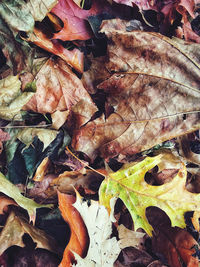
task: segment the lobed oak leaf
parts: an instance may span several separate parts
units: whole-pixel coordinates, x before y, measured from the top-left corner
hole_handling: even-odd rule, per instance
[[[105,32],[110,41],[108,47],[108,59],[105,63],[106,67],[110,73],[109,79],[106,73],[106,79],[97,86],[98,89],[102,89],[107,95],[107,104],[114,111],[106,118],[103,116],[88,123],[88,124],[74,132],[72,143],[74,149],[84,152],[93,160],[100,151],[102,157],[106,159],[113,157],[131,155],[153,147],[162,142],[195,130],[199,129],[200,125],[199,117],[198,113],[200,109],[199,100],[200,95],[199,88],[199,79],[200,75],[199,62],[200,50],[198,44],[190,43],[185,42],[176,38],[170,39],[157,33],[144,32],[138,31],[126,32],[126,22],[117,19],[103,22],[101,31]]]
[[[12,246],[16,245],[17,246],[24,247],[23,238],[24,234],[28,234],[33,240],[36,244],[36,248],[41,248],[46,249],[55,253],[58,252],[58,248],[56,243],[53,238],[47,235],[43,230],[39,229],[28,223],[26,219],[23,217],[18,215],[13,212],[11,212],[2,231],[1,230],[0,239],[0,254],[1,254],[7,249]]]
[[[64,23],[64,27],[59,32],[54,34],[54,39],[60,39],[64,41],[79,40],[86,40],[91,38],[92,36],[92,31],[87,21],[87,17],[96,15],[106,10],[109,6],[106,1],[102,0],[94,1],[93,0],[91,8],[88,10],[81,9],[73,0],[59,0],[58,4],[53,8],[51,12],[58,16],[63,22]]]
[[[64,219],[69,224],[71,232],[70,240],[65,249],[62,260],[59,266],[62,267],[70,267],[74,261],[74,253],[76,253],[81,256],[84,256],[88,246],[88,235],[86,227],[83,220],[81,216],[77,210],[73,205],[75,201],[75,197],[73,195],[69,195],[61,193],[58,190],[58,194],[59,208]]]
[[[147,207],[152,206],[160,207],[170,218],[172,226],[177,226],[181,228],[185,228],[184,213],[188,211],[199,211],[200,194],[194,194],[186,190],[185,186],[187,175],[186,167],[184,166],[180,169],[177,175],[173,179],[173,180],[165,184],[158,186],[153,186],[146,183],[144,179],[146,172],[160,163],[162,155],[160,155],[151,158],[147,157],[142,161],[129,167],[110,174],[102,183],[99,190],[100,203],[110,210],[110,200],[114,197],[122,200],[131,214],[134,224],[135,231],[139,228],[143,228],[151,237],[153,228],[148,221],[145,214]]]

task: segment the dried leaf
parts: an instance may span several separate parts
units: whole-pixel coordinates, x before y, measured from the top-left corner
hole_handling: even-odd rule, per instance
[[[34,94],[33,92],[22,92],[20,88],[21,88],[21,83],[18,77],[19,76],[9,76],[6,78],[1,80],[0,83],[0,118],[7,120],[19,120],[21,119],[21,115],[20,111],[25,104],[29,101]]]
[[[118,229],[119,239],[119,244],[121,249],[123,249],[127,247],[135,247],[139,249],[141,247],[141,243],[145,242],[144,241],[144,237],[145,235],[144,233],[132,231],[127,228],[122,224],[118,226],[117,231]]]
[[[5,196],[0,196],[0,214],[4,214],[4,212],[6,212],[8,208],[9,205],[15,205],[17,206],[16,202],[12,199],[9,198]]]
[[[199,246],[196,240],[192,236],[191,234],[184,229],[181,229],[177,227],[171,227],[166,214],[162,213],[159,209],[154,209],[149,210],[149,216],[148,217],[153,226],[155,230],[152,240],[152,248],[153,252],[159,253],[163,255],[167,259],[169,266],[178,267],[182,267],[184,262],[185,266],[198,267],[198,258],[194,256],[195,252],[195,247],[199,250]]]
[[[33,240],[37,245],[36,246],[37,248],[41,248],[46,249],[55,253],[55,252],[59,251],[55,241],[43,231],[33,226],[27,222],[25,218],[18,216],[13,212],[11,212],[2,231],[0,235],[0,254],[1,254],[8,248],[15,245],[17,246],[24,247],[23,238],[24,234],[28,234]]]
[[[104,205],[110,210],[110,200],[114,197],[119,197],[124,203],[132,216],[135,231],[139,228],[143,228],[151,237],[153,228],[148,221],[145,214],[147,206],[155,206],[161,208],[170,218],[172,226],[177,226],[183,229],[186,225],[184,219],[184,213],[187,211],[199,211],[200,194],[193,194],[185,189],[187,174],[186,168],[184,165],[179,171],[172,181],[159,186],[153,186],[146,183],[144,179],[146,172],[161,162],[161,155],[157,156],[152,158],[148,157],[142,161],[134,165],[111,174],[104,180],[99,189],[100,203]]]
[[[65,249],[63,256],[63,258],[59,266],[62,267],[66,267],[71,266],[72,262],[74,262],[74,254],[72,253],[76,253],[81,256],[84,256],[87,249],[88,243],[88,236],[86,227],[81,216],[77,210],[72,204],[76,201],[75,200],[74,196],[61,193],[58,191],[59,208],[64,219],[69,224],[71,232],[70,240]]]
[[[96,193],[103,179],[102,176],[87,169],[86,173],[82,173],[79,171],[66,171],[57,177],[51,182],[51,186],[53,186],[57,188],[57,190],[63,193],[72,193],[74,192],[74,188],[78,189],[80,187],[84,189],[86,193]]]
[[[79,211],[84,221],[87,228],[90,239],[90,243],[87,255],[83,260],[79,255],[76,254],[77,263],[72,266],[81,267],[94,267],[92,266],[101,267],[103,266],[106,267],[114,266],[113,265],[118,256],[120,249],[117,239],[114,237],[110,238],[112,231],[112,223],[109,216],[107,210],[96,201],[90,201],[89,206],[86,201],[84,201],[77,193],[77,198],[75,204],[74,202],[74,207]]]
[[[75,69],[80,72],[83,72],[83,66],[84,68],[83,59],[83,54],[80,50],[75,48],[71,51],[63,47],[58,41],[54,40],[54,42],[50,39],[40,30],[36,28],[34,28],[34,32],[31,34],[29,34],[29,38],[25,40],[32,42],[38,46],[58,56]]]
[[[103,23],[102,32],[105,32],[110,41],[108,48],[108,54],[109,58],[108,63],[105,63],[108,70],[113,73],[110,78],[99,84],[98,88],[102,89],[108,94],[107,103],[115,110],[106,120],[103,116],[89,123],[85,126],[75,132],[72,143],[75,150],[83,151],[93,160],[100,151],[102,157],[106,158],[115,157],[121,155],[131,155],[150,148],[162,142],[195,130],[200,128],[199,119],[200,102],[199,81],[200,73],[199,64],[200,50],[198,44],[190,44],[178,39],[170,39],[159,34],[139,31],[127,32],[125,30],[126,23],[119,20],[111,20]]]
[[[60,111],[69,110],[81,101],[87,108],[85,116],[84,115],[85,122],[88,121],[97,109],[91,99],[89,95],[83,86],[79,78],[75,75],[64,61],[60,59],[55,60],[49,59],[46,63],[40,70],[36,77],[36,83],[37,89],[36,93],[25,107],[26,109],[41,113],[53,113],[58,110]]]
[[[39,140],[43,143],[43,151],[45,150],[56,137],[58,135],[58,131],[46,129],[40,128],[33,128],[29,127],[31,128],[26,128],[20,131],[19,132],[16,137],[18,139],[27,146],[25,147],[28,148],[32,143],[35,137],[37,136]]]
[[[92,36],[92,32],[87,21],[88,16],[93,16],[98,14],[106,10],[109,6],[106,1],[102,0],[94,1],[92,3],[92,7],[88,10],[84,10],[80,8],[77,4],[75,4],[73,0],[59,0],[59,2],[52,10],[52,12],[56,15],[63,21],[64,25],[63,29],[57,33],[54,34],[54,39],[60,39],[64,41],[77,40],[86,40],[91,38]]]
[[[57,4],[58,0],[30,0],[28,1],[27,2],[27,6],[29,9],[35,21],[42,21],[50,10]]]
[[[36,210],[37,208],[46,207],[51,207],[51,205],[41,205],[35,202],[31,199],[24,197],[21,193],[18,187],[17,187],[13,184],[1,173],[0,174],[0,192],[12,198],[18,205],[27,210],[28,213],[31,221],[35,222]]]

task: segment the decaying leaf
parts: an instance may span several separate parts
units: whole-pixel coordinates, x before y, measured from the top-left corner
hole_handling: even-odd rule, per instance
[[[46,36],[42,31],[36,28],[35,27],[33,33],[29,34],[29,36],[26,40],[30,42],[32,42],[38,46],[58,56],[61,58],[71,66],[78,71],[82,73],[83,71],[84,64],[83,63],[83,53],[79,50],[75,48],[71,51],[63,47],[58,41],[54,40],[54,42],[48,38]]]
[[[8,120],[19,120],[21,119],[21,115],[20,111],[25,104],[29,101],[34,94],[34,92],[22,92],[20,88],[21,88],[21,83],[18,77],[19,76],[9,76],[6,78],[1,80],[0,83],[0,118]]]
[[[56,130],[45,129],[41,128],[33,128],[29,127],[31,128],[26,128],[20,131],[19,132],[16,137],[18,139],[28,147],[31,145],[35,137],[37,136],[38,138],[43,144],[44,145],[43,150],[45,150],[56,137],[58,133]]]
[[[73,205],[75,201],[75,197],[74,196],[61,193],[58,191],[59,208],[64,219],[69,224],[71,232],[70,240],[65,249],[63,256],[63,258],[59,266],[62,267],[70,267],[71,265],[74,261],[74,253],[75,253],[81,256],[85,256],[86,250],[87,252],[88,242],[88,234],[83,220],[81,216],[77,210]]]
[[[114,237],[110,238],[112,231],[112,223],[108,213],[104,206],[99,205],[98,201],[91,201],[88,205],[87,201],[83,201],[83,199],[77,193],[77,199],[73,206],[77,209],[82,217],[87,228],[90,239],[90,243],[87,255],[83,260],[79,255],[76,254],[77,263],[72,266],[81,267],[94,267],[92,266],[99,267],[109,267],[113,265],[118,256],[120,249],[117,239]]]
[[[94,159],[99,152],[103,158],[115,157],[121,155],[131,155],[150,148],[162,142],[195,130],[200,128],[199,118],[200,102],[199,82],[200,72],[199,64],[200,50],[198,44],[189,43],[176,39],[170,39],[159,34],[139,31],[126,32],[126,23],[120,20],[110,20],[103,23],[101,32],[105,32],[110,41],[108,48],[108,55],[109,59],[107,63],[105,62],[107,69],[113,74],[103,82],[98,85],[98,89],[103,89],[107,95],[107,104],[113,108],[114,112],[105,119],[103,116],[89,123],[85,126],[75,132],[72,143],[74,148],[87,154],[90,158]]]
[[[147,215],[150,222],[153,226],[155,230],[152,240],[152,248],[153,252],[159,253],[165,257],[169,266],[177,267],[188,266],[194,267],[198,267],[198,259],[195,255],[195,246],[197,251],[199,248],[198,242],[193,238],[191,234],[184,229],[181,229],[177,227],[171,227],[169,218],[167,217],[165,213],[160,210],[156,208],[149,208]]]
[[[82,187],[84,189],[86,193],[94,193],[98,191],[98,187],[101,183],[103,179],[101,175],[90,170],[84,170],[86,171],[82,173],[79,171],[66,171],[57,177],[51,182],[51,186],[53,186],[57,188],[57,190],[63,193],[72,193],[74,192],[74,188],[79,189],[77,188]]]
[[[90,27],[87,21],[88,16],[93,16],[105,11],[108,6],[107,2],[103,0],[93,1],[92,4],[91,8],[88,10],[81,9],[73,0],[59,0],[59,3],[53,8],[51,12],[58,16],[63,22],[64,26],[60,32],[54,34],[54,39],[60,39],[64,41],[71,40],[86,40],[92,37],[92,32]]]
[[[122,224],[118,226],[117,231],[118,229],[119,239],[119,244],[121,249],[128,247],[135,247],[139,249],[140,248],[142,243],[143,243],[145,234],[143,233],[130,230],[127,228]]]
[[[15,200],[16,203],[21,207],[27,210],[28,213],[31,221],[35,222],[36,210],[37,208],[46,207],[51,207],[51,205],[41,205],[35,202],[31,199],[24,197],[20,192],[19,188],[17,187],[13,184],[1,173],[0,174],[0,192],[3,193],[8,196]]]
[[[49,59],[46,63],[40,70],[36,77],[36,83],[37,89],[36,93],[25,107],[25,109],[30,110],[41,113],[53,113],[58,110],[61,111],[67,110],[71,110],[74,106],[78,105],[79,109],[80,104],[86,107],[84,115],[81,108],[77,112],[77,116],[84,116],[83,121],[87,122],[91,117],[97,109],[95,105],[92,101],[89,95],[83,86],[79,78],[75,75],[64,61],[60,59],[55,60]]]
[[[184,213],[187,211],[199,211],[200,194],[194,194],[186,190],[185,186],[187,174],[186,168],[184,164],[172,181],[159,186],[153,186],[146,183],[144,179],[146,172],[156,166],[161,160],[161,155],[154,157],[147,157],[142,161],[128,168],[119,170],[119,171],[110,174],[103,182],[99,190],[100,199],[100,203],[104,205],[110,210],[110,200],[114,197],[120,198],[124,203],[128,209],[132,217],[134,224],[134,229],[143,228],[151,237],[153,228],[148,221],[145,214],[147,206],[155,206],[161,208],[169,217],[173,227],[177,226],[183,229],[186,225],[184,219]]]
[[[2,195],[1,197],[0,195],[0,214],[4,214],[4,211],[5,213],[8,209],[8,206],[11,205],[15,205],[17,206],[16,202],[12,199]]]
[[[17,246],[24,247],[23,238],[24,234],[28,234],[33,240],[36,244],[36,248],[41,248],[49,250],[55,253],[58,252],[58,247],[55,242],[54,239],[49,236],[43,231],[35,227],[28,223],[26,219],[21,216],[16,215],[14,212],[11,212],[2,231],[0,235],[0,254],[1,254],[8,248],[15,245]]]

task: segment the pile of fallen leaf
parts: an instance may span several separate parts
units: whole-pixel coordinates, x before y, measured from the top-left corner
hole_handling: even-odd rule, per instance
[[[17,266],[108,267],[125,267],[130,266],[147,267],[198,267],[200,256],[199,222],[200,214],[200,58],[200,0],[46,0],[1,0],[0,5],[0,266],[5,267]]]

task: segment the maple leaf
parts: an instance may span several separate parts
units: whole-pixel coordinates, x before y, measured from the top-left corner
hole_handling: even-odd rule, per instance
[[[24,217],[14,213],[15,212],[11,212],[2,231],[1,230],[0,239],[0,254],[1,254],[7,249],[12,246],[16,245],[17,246],[24,247],[23,238],[24,234],[28,234],[33,240],[36,244],[36,248],[41,248],[49,250],[55,253],[56,252],[58,251],[58,247],[54,239],[48,235],[42,230],[35,227],[27,222],[27,221]]]
[[[112,231],[112,223],[108,213],[104,206],[100,205],[97,201],[92,200],[88,202],[83,200],[77,192],[76,197],[77,195],[76,201],[73,205],[79,212],[82,217],[85,224],[88,230],[89,238],[90,238],[90,242],[88,250],[87,255],[83,260],[79,255],[75,254],[77,263],[72,266],[83,267],[93,267],[91,266],[102,267],[100,266],[108,267],[112,266],[117,258],[120,251],[119,243],[115,237],[110,238]]]
[[[59,208],[64,219],[69,224],[71,232],[70,240],[65,249],[62,260],[59,266],[60,267],[66,267],[71,266],[71,263],[74,262],[74,252],[81,256],[84,256],[88,246],[88,235],[87,230],[83,221],[79,213],[73,205],[75,201],[75,197],[73,195],[69,195],[61,193],[58,190],[58,194]]]
[[[21,120],[21,114],[20,112],[22,108],[31,98],[34,94],[34,92],[22,92],[20,88],[21,88],[21,83],[18,76],[9,76],[6,78],[1,80],[0,83],[0,118],[7,120]]]
[[[1,173],[0,174],[0,192],[1,192],[13,199],[14,199],[17,204],[21,207],[27,210],[28,213],[31,221],[35,222],[36,210],[37,208],[46,207],[51,207],[51,205],[41,205],[37,203],[31,199],[24,197],[21,193],[19,189],[19,188],[14,185]]]
[[[69,67],[63,60],[59,59],[55,60],[49,59],[43,66],[40,70],[35,79],[36,81],[37,90],[35,94],[32,98],[24,107],[24,109],[33,111],[41,113],[53,113],[58,110],[60,111],[69,110],[73,108],[77,116],[81,117],[82,123],[87,122],[91,117],[97,110],[97,109],[91,98],[83,86],[80,80],[72,71]],[[86,111],[85,106],[88,106]]]
[[[177,226],[183,229],[186,225],[184,219],[184,213],[188,211],[199,211],[200,194],[194,194],[186,190],[185,186],[187,174],[186,168],[184,165],[179,171],[172,181],[159,186],[153,186],[146,183],[144,179],[146,172],[156,166],[161,160],[161,155],[154,157],[147,157],[142,161],[134,165],[110,174],[102,183],[99,190],[100,203],[109,209],[110,209],[110,200],[114,197],[118,197],[124,202],[132,217],[135,230],[142,227],[151,237],[153,228],[149,223],[146,217],[145,212],[146,208],[150,206],[155,206],[161,208],[169,217],[173,227]]]
[[[93,160],[100,151],[102,157],[106,159],[113,157],[131,155],[150,148],[162,142],[195,130],[199,129],[200,125],[199,117],[197,113],[200,109],[199,100],[200,95],[199,88],[199,83],[200,71],[198,59],[200,55],[199,44],[188,43],[178,39],[170,39],[157,33],[153,33],[138,31],[126,32],[126,22],[117,19],[103,22],[102,32],[105,32],[109,39],[108,52],[108,58],[105,62],[106,67],[111,74],[109,79],[106,72],[106,79],[97,86],[98,89],[102,89],[107,95],[107,106],[113,110],[109,116],[105,119],[104,115],[89,123],[74,133],[72,144],[75,150],[83,151]]]

